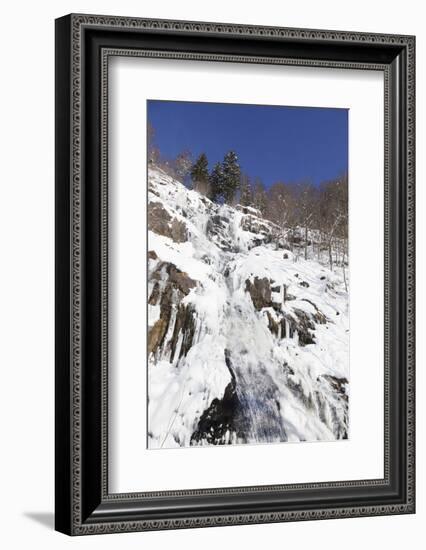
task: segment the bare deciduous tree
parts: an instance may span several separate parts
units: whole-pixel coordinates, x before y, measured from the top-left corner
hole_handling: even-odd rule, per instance
[[[256,177],[254,181],[253,194],[253,206],[263,214],[265,214],[267,207],[268,200],[266,190],[264,184],[260,178]]]
[[[185,150],[178,154],[174,162],[174,168],[176,176],[182,183],[185,183],[190,173],[193,163],[192,154],[190,150]]]

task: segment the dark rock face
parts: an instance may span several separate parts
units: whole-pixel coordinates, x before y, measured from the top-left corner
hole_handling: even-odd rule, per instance
[[[335,390],[347,400],[348,398],[347,394],[346,393],[346,385],[350,382],[345,378],[340,378],[330,375],[322,375],[322,378],[326,380],[333,388]]]
[[[216,214],[212,214],[209,218],[207,222],[206,229],[207,236],[213,239],[220,248],[225,251],[232,251],[232,243],[229,237],[229,223],[230,221],[227,217]]]
[[[277,247],[282,247],[283,244],[280,235],[279,228],[272,223],[263,218],[259,211],[257,215],[253,214],[250,210],[245,207],[240,207],[239,209],[246,214],[241,220],[240,226],[244,230],[257,235],[257,238],[253,239],[252,246],[257,246],[274,242]]]
[[[167,331],[169,319],[163,318],[159,318],[156,322],[153,327],[149,330],[148,335],[148,354],[153,353],[157,350],[163,341],[165,335]]]
[[[319,310],[315,303],[308,299],[304,298],[302,298],[302,300],[307,302],[314,307],[316,313],[312,316],[314,321],[319,324],[325,324],[328,320],[326,316]]]
[[[289,314],[280,313],[278,321],[273,319],[271,315],[267,311],[268,321],[268,327],[272,334],[280,338],[293,338],[298,334],[298,342],[301,347],[305,346],[309,344],[315,343],[314,336],[309,330],[314,330],[314,325],[304,313],[299,317],[296,313],[294,317]]]
[[[241,228],[253,234],[248,247],[251,248],[268,243],[275,242],[277,247],[282,247],[282,241],[279,232],[279,228],[269,221],[263,219],[261,213],[250,207],[245,207],[237,204],[236,209],[243,213],[240,224]],[[212,213],[207,221],[206,230],[207,236],[211,237],[220,248],[227,252],[233,252],[238,251],[238,246],[232,238],[232,232],[230,229],[230,218],[225,215],[216,213]]]
[[[171,232],[170,230],[172,240],[179,243],[187,241],[188,239],[187,233],[187,229],[185,223],[176,219],[177,218],[173,218],[171,225]]]
[[[222,399],[215,398],[201,416],[196,429],[191,437],[190,445],[210,444],[217,445],[231,444],[235,442],[235,437],[240,442],[246,442],[244,431],[238,430],[236,419],[241,409],[241,405],[238,398],[235,388],[235,382],[233,381],[227,385]]]
[[[180,303],[176,316],[172,339],[170,344],[171,350],[171,360],[172,362],[175,358],[179,336],[182,334],[182,343],[179,352],[178,358],[185,357],[192,345],[194,336],[195,328],[194,314],[193,309]]]
[[[195,329],[194,313],[190,305],[181,305],[182,300],[197,283],[173,264],[166,262],[160,262],[151,274],[150,279],[155,281],[148,301],[150,305],[160,305],[160,316],[148,333],[148,354],[155,353],[159,351],[170,353],[170,361],[186,355],[192,345]],[[171,339],[166,343],[165,339],[170,327],[173,322],[173,331]],[[176,353],[181,334],[182,342],[176,358]]]
[[[301,346],[305,346],[309,344],[315,344],[314,335],[310,331],[315,330],[315,326],[311,319],[309,315],[303,311],[295,308],[294,311],[297,319],[296,322],[296,329],[298,333],[299,343]]]
[[[196,287],[196,281],[190,278],[186,273],[181,271],[172,264],[169,264],[167,270],[168,270],[169,278],[170,283],[175,285],[185,296],[189,294],[190,289]]]
[[[189,291],[197,285],[196,281],[192,279],[184,272],[177,268],[174,264],[167,262],[160,262],[151,275],[150,278],[158,281],[164,279],[164,275],[167,275],[168,282],[175,286],[184,296],[188,295]]]
[[[246,281],[246,285],[245,289],[250,295],[254,305],[257,311],[259,311],[265,307],[270,307],[272,304],[271,290],[270,281],[266,278],[261,278],[255,277],[252,283],[248,278]]]
[[[273,318],[269,311],[267,311],[268,323],[268,327],[272,334],[278,337],[280,336],[281,328],[279,323],[273,319]]]
[[[148,229],[160,235],[171,238],[175,242],[180,243],[188,240],[187,229],[185,223],[176,218],[172,218],[162,205],[160,202],[150,201],[148,205]]]
[[[247,419],[242,415],[243,407],[237,393],[237,382],[230,358],[229,350],[225,350],[225,362],[231,375],[231,381],[226,387],[222,399],[215,398],[201,416],[198,422],[197,427],[191,437],[190,445],[210,444],[219,445],[232,444],[236,442],[241,443],[247,443],[247,438],[248,428]]]
[[[160,297],[160,286],[157,280],[154,285],[150,296],[148,301],[149,305],[155,305],[157,304]]]
[[[250,295],[254,306],[257,311],[271,307],[276,312],[278,319],[274,318],[269,311],[266,311],[269,329],[273,335],[279,338],[293,338],[297,331],[299,345],[304,346],[315,343],[314,333],[315,327],[315,323],[324,324],[327,320],[324,314],[318,310],[317,306],[309,300],[304,299],[316,309],[315,314],[311,315],[298,308],[293,308],[293,314],[287,314],[282,311],[282,304],[278,302],[272,301],[272,291],[277,293],[280,289],[279,285],[271,288],[271,281],[266,278],[261,278],[255,277],[252,283],[248,278],[245,289]],[[288,295],[284,284],[284,301],[295,300],[294,296]]]

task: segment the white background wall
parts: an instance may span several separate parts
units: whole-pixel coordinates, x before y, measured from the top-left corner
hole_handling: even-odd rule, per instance
[[[321,0],[276,1],[266,0],[260,2],[217,0],[210,2],[192,0],[143,2],[126,0],[88,0],[83,3],[64,0],[50,2],[16,2],[4,4],[2,9],[1,48],[1,103],[0,134],[1,144],[0,247],[1,252],[0,317],[1,352],[0,411],[0,543],[5,549],[28,548],[134,548],[145,546],[188,548],[230,548],[234,545],[247,548],[264,547],[350,549],[359,547],[396,549],[408,545],[420,547],[426,519],[425,494],[425,423],[426,413],[424,361],[425,341],[424,291],[425,265],[424,245],[418,247],[418,429],[418,515],[208,529],[90,537],[71,539],[53,531],[53,431],[54,237],[53,163],[54,145],[54,18],[70,12],[79,12],[304,27],[413,34],[417,34],[417,136],[418,166],[417,170],[418,240],[421,244],[425,229],[425,140],[426,34],[421,1]]]

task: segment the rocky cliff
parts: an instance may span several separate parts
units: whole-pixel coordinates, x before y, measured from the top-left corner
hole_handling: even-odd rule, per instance
[[[281,230],[252,208],[216,204],[167,175],[161,169],[151,166],[149,170],[148,213],[148,448],[165,448],[196,445],[328,440],[348,438],[349,350],[348,296],[341,273],[329,271],[324,261],[297,259],[289,249]]]

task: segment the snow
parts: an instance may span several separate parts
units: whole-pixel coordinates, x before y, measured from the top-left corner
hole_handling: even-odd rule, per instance
[[[154,250],[159,258],[163,261],[169,262],[175,265],[181,270],[187,273],[190,277],[199,281],[206,281],[212,273],[212,268],[206,264],[200,261],[196,258],[193,244],[191,242],[179,243],[174,243],[170,238],[162,236],[150,231],[149,234],[149,249]]]
[[[149,200],[160,201],[171,217],[183,222],[187,227],[188,241],[179,243],[150,231],[147,249],[154,250],[160,261],[172,263],[197,283],[183,299],[182,304],[191,307],[195,314],[195,328],[193,342],[185,357],[176,352],[173,363],[167,360],[167,354],[151,355],[148,359],[149,433],[148,448],[164,448],[189,446],[201,416],[215,398],[219,401],[233,378],[225,360],[225,349],[229,352],[238,397],[250,428],[246,438],[248,443],[294,441],[333,440],[341,437],[341,426],[345,424],[344,401],[327,381],[327,376],[349,380],[349,322],[348,295],[341,270],[329,271],[325,259],[304,259],[283,248],[277,249],[276,239],[269,242],[261,236],[278,230],[270,222],[259,218],[260,213],[253,208],[218,205],[184,186],[157,168],[149,169]],[[319,312],[326,318],[324,324],[315,323],[314,344],[300,345],[297,330],[291,337],[287,320],[286,338],[277,337],[268,327],[268,315],[277,322],[284,315],[297,320],[295,310],[305,312],[310,319]],[[246,287],[246,280],[253,282],[255,278],[272,280],[272,301],[280,304],[281,310],[278,314],[271,306],[256,310]],[[149,306],[149,327],[153,326],[160,316],[160,306]],[[255,220],[260,232],[243,230],[242,222]],[[216,233],[209,233],[209,224],[213,217],[220,217]],[[232,433],[226,439],[234,443],[240,442]],[[172,336],[172,325],[165,338],[166,343]],[[284,300],[284,284],[291,299]],[[150,261],[150,271],[159,263]]]
[[[160,307],[157,303],[157,305],[148,305],[148,325],[149,327],[153,327],[155,323],[160,317]]]
[[[230,381],[230,374],[225,364],[223,352],[223,342],[215,340],[214,336],[206,334],[202,341],[192,347],[182,364],[177,368],[167,361],[160,361],[154,366],[150,365],[149,378],[149,448],[166,448],[184,446],[189,446],[191,436],[194,430],[194,420],[200,417],[203,411],[215,397],[221,397],[226,386]]]
[[[245,213],[251,214],[258,217],[261,217],[261,212],[257,209],[251,206],[247,206],[237,205],[236,208],[237,210],[242,211]]]

